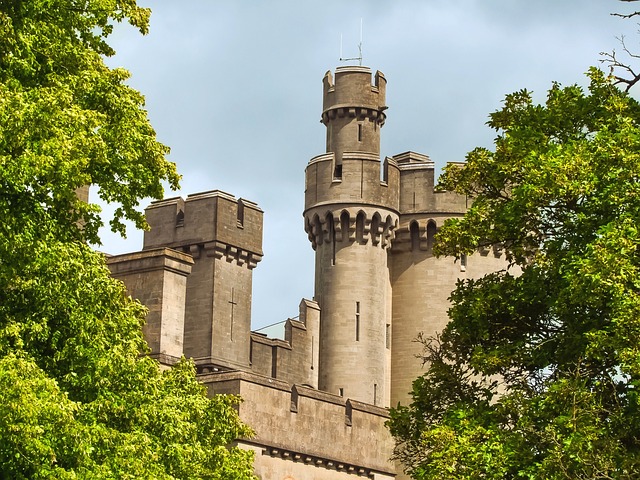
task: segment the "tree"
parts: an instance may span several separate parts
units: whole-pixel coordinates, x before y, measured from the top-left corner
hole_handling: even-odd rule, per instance
[[[622,86],[627,92],[640,81],[640,74],[628,60],[636,62],[640,55],[632,52],[628,47],[623,36],[617,38],[622,46],[622,50],[628,61],[620,59],[615,50],[608,52],[601,52],[601,63],[605,64],[609,66],[614,85]],[[635,10],[628,13],[612,13],[611,15],[625,19],[630,19],[640,16],[640,11]],[[618,0],[623,3],[635,3],[639,0]]]
[[[464,167],[448,166],[441,180],[443,188],[475,198],[465,217],[448,221],[437,236],[436,253],[461,256],[488,245],[502,248],[511,267],[476,280],[460,281],[451,297],[450,322],[438,338],[424,339],[428,372],[414,383],[411,405],[392,409],[390,428],[397,441],[397,454],[414,478],[542,478],[554,479],[635,478],[640,470],[640,398],[640,228],[640,105],[598,69],[591,69],[589,88],[552,86],[543,105],[535,104],[529,91],[520,91],[506,96],[503,108],[491,115],[488,124],[498,132],[494,151],[478,148],[469,153]]]
[[[0,152],[3,168],[0,178],[4,202],[10,202],[14,217],[45,213],[64,229],[64,238],[83,237],[98,244],[97,229],[101,224],[95,207],[78,200],[75,191],[82,186],[91,184],[99,186],[99,195],[104,201],[121,204],[112,221],[113,228],[124,234],[123,218],[133,220],[138,227],[145,227],[144,216],[135,209],[142,197],[162,197],[162,180],[166,180],[172,188],[177,187],[179,178],[174,165],[164,159],[169,149],[158,142],[146,114],[142,95],[125,84],[129,74],[125,69],[110,69],[104,64],[103,57],[115,54],[105,41],[113,28],[113,22],[127,20],[143,33],[147,32],[150,11],[137,6],[135,0],[1,0],[0,5]],[[80,218],[84,219],[84,229],[68,230]]]
[[[143,96],[126,85],[127,71],[105,67],[103,57],[114,53],[106,42],[115,22],[127,21],[145,34],[150,12],[137,6],[135,0],[0,0],[0,243],[0,478],[24,479],[65,478],[186,478],[252,479],[252,454],[230,446],[235,439],[252,433],[240,421],[235,408],[239,399],[231,396],[209,397],[196,379],[194,365],[185,361],[166,371],[144,353],[147,348],[140,329],[147,311],[125,294],[124,285],[110,277],[103,255],[92,250],[85,241],[97,242],[101,223],[96,206],[76,197],[77,188],[94,183],[103,199],[120,204],[110,225],[124,234],[123,218],[145,226],[143,215],[135,208],[143,197],[162,198],[162,181],[176,188],[179,178],[173,165],[164,159],[169,149],[157,141],[145,113]]]

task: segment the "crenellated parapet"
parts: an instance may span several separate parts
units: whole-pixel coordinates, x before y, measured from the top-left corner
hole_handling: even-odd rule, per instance
[[[306,187],[305,192],[305,210],[321,206],[340,203],[375,205],[397,211],[399,200],[400,171],[394,159],[388,158],[381,164],[377,155],[357,152],[347,152],[343,154],[340,177],[335,177],[336,158],[333,152],[313,157],[305,170]]]
[[[386,120],[385,110],[386,80],[381,72],[376,72],[373,85],[371,71],[368,67],[354,66],[344,66],[336,69],[334,78],[330,71],[326,73],[323,82],[323,110],[321,116],[321,121],[326,127],[326,151],[334,153],[337,167],[335,173],[339,178],[343,155],[347,152],[366,152],[378,156],[380,152],[380,131]]]
[[[186,200],[176,197],[152,203],[146,210],[146,217],[151,229],[144,236],[144,249],[156,248],[162,246],[168,246],[191,254],[195,259],[203,255],[210,256],[253,269],[262,258],[262,234],[263,212],[255,203],[241,198],[237,200],[234,196],[218,190],[188,195]]]
[[[327,71],[323,80],[323,103],[322,122],[326,125],[333,117],[346,115],[359,118],[368,117],[382,126],[386,118],[384,112],[387,108],[385,104],[386,98],[386,79],[380,70],[375,73],[373,85],[371,81],[371,71],[368,67],[356,66],[344,66],[336,68],[335,81],[331,71]]]
[[[250,355],[251,369],[255,373],[291,383],[298,383],[317,388],[318,382],[319,347],[320,325],[320,309],[318,304],[312,300],[304,299],[300,302],[298,319],[287,319],[285,323],[284,339],[270,338],[260,332],[251,332],[251,344]]]
[[[390,248],[398,223],[398,216],[396,212],[387,209],[365,206],[341,205],[332,205],[333,209],[329,210],[322,207],[318,207],[305,213],[305,230],[314,250],[325,242],[332,242],[346,244],[351,243],[368,244],[385,249]]]
[[[402,215],[408,214],[431,213],[454,216],[463,215],[468,207],[468,197],[451,192],[435,189],[435,165],[427,155],[409,151],[393,156],[400,173],[399,188],[400,192],[399,201],[399,210]]]
[[[399,188],[400,192],[399,201],[400,220],[393,243],[393,252],[398,253],[412,251],[418,251],[431,253],[436,232],[448,218],[462,216],[467,209],[467,197],[451,192],[438,190],[435,186],[435,169],[434,162],[426,155],[409,151],[393,156],[400,173]]]
[[[389,480],[395,478],[395,469],[391,459],[394,443],[385,423],[389,417],[388,409],[301,385],[296,385],[270,378],[244,372],[227,372],[202,375],[198,378],[207,388],[210,394],[239,394],[243,400],[237,407],[241,420],[252,427],[255,432],[254,437],[237,439],[241,448],[250,449],[255,452],[254,464],[256,471],[265,473],[262,478],[275,478],[265,472],[288,472],[289,478],[363,478]]]

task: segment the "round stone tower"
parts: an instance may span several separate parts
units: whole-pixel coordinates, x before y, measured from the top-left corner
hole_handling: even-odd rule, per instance
[[[385,121],[385,99],[386,81],[382,73],[376,72],[373,85],[371,70],[365,67],[348,66],[337,68],[334,79],[329,71],[323,79],[323,103],[322,122],[327,128],[326,153],[311,159],[306,169],[305,212],[305,229],[316,253],[315,298],[321,307],[319,389],[372,404],[388,407],[390,398],[391,292],[388,253],[399,216],[399,168],[393,159],[385,160],[381,169],[380,156],[380,130]]]

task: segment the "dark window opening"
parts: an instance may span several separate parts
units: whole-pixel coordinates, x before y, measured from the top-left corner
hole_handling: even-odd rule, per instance
[[[431,251],[433,247],[435,239],[435,237],[437,229],[435,223],[431,220],[427,225],[427,248]]]
[[[237,227],[239,228],[243,228],[244,226],[244,204],[242,201],[238,201],[237,214]]]
[[[349,236],[350,218],[349,214],[347,211],[343,211],[340,218],[341,226],[341,231],[342,235],[341,240],[342,242],[346,242],[349,240]]]
[[[327,224],[328,235],[328,239],[331,243],[332,252],[331,263],[332,266],[336,264],[336,235],[333,217],[330,213],[326,215],[325,221]]]
[[[410,225],[410,229],[411,249],[412,251],[416,251],[419,249],[420,245],[420,239],[419,228],[418,223],[414,221]]]
[[[336,164],[334,170],[334,179],[341,179],[342,177],[342,164]]]
[[[364,212],[359,212],[356,218],[356,239],[358,243],[363,244],[365,243],[364,233],[365,225],[365,216]]]

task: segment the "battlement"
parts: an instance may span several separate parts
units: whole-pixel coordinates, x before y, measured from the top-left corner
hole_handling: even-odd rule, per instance
[[[228,261],[234,261],[251,269],[255,267],[263,255],[262,246],[263,211],[253,202],[241,198],[237,200],[234,196],[218,190],[189,195],[185,201],[179,197],[153,202],[145,211],[150,230],[144,234],[144,249],[156,248],[162,246],[167,246],[192,253],[200,247],[211,252],[219,258],[226,257]]]
[[[244,400],[238,407],[240,418],[255,430],[255,438],[239,440],[248,447],[255,446],[256,456],[255,460],[256,470],[268,471],[282,462],[287,462],[287,470],[296,474],[296,478],[309,478],[309,470],[303,469],[310,463],[320,469],[343,473],[347,478],[351,475],[372,478],[393,478],[395,470],[390,460],[393,450],[393,439],[384,425],[388,417],[388,410],[300,385],[296,385],[244,372],[228,372],[202,376],[198,379],[207,386],[210,394],[240,394]],[[331,472],[324,474],[319,470],[318,478],[343,478],[330,476]]]
[[[396,211],[398,206],[399,198],[400,172],[395,160],[387,158],[381,166],[379,159],[376,154],[345,152],[342,159],[341,176],[337,178],[334,174],[336,165],[336,157],[332,152],[314,157],[309,163],[305,171],[306,184],[305,193],[305,212],[311,208],[330,204],[343,203],[367,205],[376,205]]]
[[[304,299],[300,303],[298,320],[288,319],[285,325],[285,339],[269,338],[263,334],[251,331],[251,344],[250,359],[252,372],[293,383],[305,384],[317,388],[318,382],[319,347],[320,325],[320,308],[315,301]]]
[[[386,95],[386,79],[380,71],[376,72],[373,85],[371,71],[368,67],[356,66],[344,66],[336,68],[335,77],[335,82],[330,70],[325,75],[323,81],[323,104],[322,121],[325,125],[333,118],[337,116],[346,116],[362,118],[367,116],[381,126],[385,123],[386,116],[383,112],[387,109],[385,105]]]
[[[380,147],[380,130],[386,119],[385,109],[386,80],[381,72],[377,72],[375,76],[375,84],[371,84],[371,70],[366,67],[349,66],[336,68],[335,83],[330,71],[326,73],[323,82],[323,109],[320,121],[326,126],[326,152],[333,152],[335,156],[334,176],[339,178],[342,174],[341,168],[344,152],[356,152],[369,153],[379,157]]]
[[[439,191],[435,188],[435,165],[427,155],[409,151],[393,156],[400,173],[400,190],[399,201],[400,221],[393,242],[393,249],[394,253],[419,250],[430,254],[434,243],[434,239],[437,229],[449,218],[463,215],[467,208],[467,198],[453,192]]]
[[[435,165],[427,155],[409,151],[393,156],[400,173],[400,192],[399,209],[401,214],[413,214],[422,213],[460,215],[464,213],[468,207],[466,197],[453,192],[439,191],[435,189]]]

